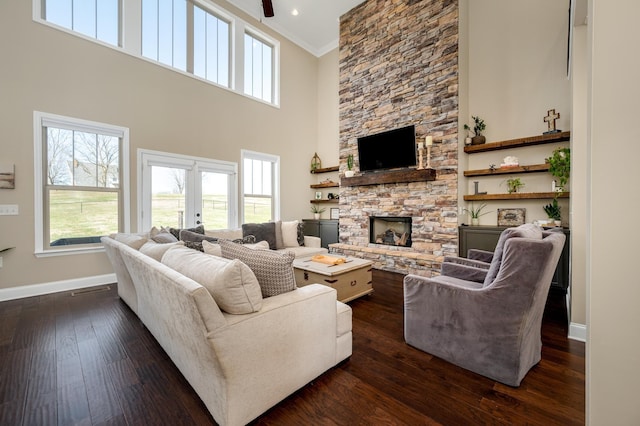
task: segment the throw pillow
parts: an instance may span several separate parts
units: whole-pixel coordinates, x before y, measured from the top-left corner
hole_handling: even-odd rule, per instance
[[[276,249],[280,249],[285,248],[283,241],[282,232],[282,221],[276,221],[275,224],[276,247]]]
[[[282,234],[283,242],[285,248],[290,247],[295,247],[299,246],[298,237],[298,221],[296,220],[294,221],[282,222],[281,226],[282,230]]]
[[[237,260],[230,260],[204,254],[184,248],[177,247],[168,250],[162,258],[162,263],[199,283],[208,290],[220,309],[230,314],[245,314],[259,311],[262,306],[262,298],[259,284],[255,276],[248,266]]]
[[[198,225],[197,227],[191,228],[185,228],[185,230],[198,233],[200,234],[204,234],[205,233],[203,225]],[[179,234],[181,230],[180,228],[174,228],[170,227],[169,229],[168,227],[169,232],[177,238],[175,239],[179,239]]]
[[[217,256],[218,257],[222,257],[221,246],[217,243],[215,243],[204,240],[203,242],[202,240],[202,245],[204,253],[211,255]]]
[[[113,236],[115,240],[125,244],[134,249],[138,250],[149,240],[145,237],[137,234],[118,233]]]
[[[303,246],[305,245],[304,234],[304,223],[301,221],[299,221],[298,224],[298,244],[299,246]]]
[[[255,243],[251,244],[251,243],[244,244],[244,248],[245,247],[256,250],[269,250],[269,246],[267,241],[262,241]]]
[[[148,241],[140,248],[140,252],[158,261],[160,261],[165,252],[172,247],[185,245],[183,242],[177,241],[170,243],[159,243],[152,240]]]
[[[150,238],[157,243],[171,243],[179,240],[165,228],[157,229],[154,225],[151,229],[149,233]]]
[[[230,259],[237,259],[248,265],[255,275],[260,285],[263,297],[268,297],[291,291],[296,289],[296,283],[292,263],[295,257],[293,253],[288,251],[282,252],[277,252],[269,250],[253,250],[226,240],[221,240],[220,243],[223,257]]]
[[[179,231],[179,239],[182,241],[203,242],[201,241],[217,242],[219,238],[203,235],[205,234],[198,233],[184,229]]]
[[[258,242],[263,240],[269,242],[269,248],[273,250],[277,248],[275,229],[275,222],[267,222],[258,224],[254,223],[242,224],[243,238],[249,235],[253,235]]]
[[[542,239],[542,230],[539,226],[532,224],[525,224],[517,227],[505,229],[501,234],[495,249],[491,264],[488,271],[483,284],[484,287],[488,286],[494,281],[498,274],[502,261],[504,244],[509,239],[515,237],[537,239]]]

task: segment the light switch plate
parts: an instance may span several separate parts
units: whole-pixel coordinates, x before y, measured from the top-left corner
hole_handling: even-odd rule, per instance
[[[0,215],[17,215],[19,214],[19,210],[18,205],[0,205]]]

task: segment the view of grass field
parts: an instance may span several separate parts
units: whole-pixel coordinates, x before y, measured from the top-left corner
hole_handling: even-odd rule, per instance
[[[63,238],[75,238],[107,235],[118,231],[117,216],[117,193],[104,192],[64,191],[50,191],[50,242]],[[154,226],[174,227],[179,228],[184,226],[180,221],[184,212],[184,196],[179,194],[155,194],[152,203],[152,220]],[[206,229],[224,229],[228,227],[227,221],[228,207],[225,195],[208,194],[203,196],[202,221]],[[271,210],[270,199],[245,197],[244,222],[249,223],[258,223],[267,221],[271,219]]]

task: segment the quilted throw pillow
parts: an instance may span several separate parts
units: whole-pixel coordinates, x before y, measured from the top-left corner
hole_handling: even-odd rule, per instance
[[[292,263],[295,257],[293,253],[288,251],[282,252],[278,252],[267,250],[254,250],[232,242],[227,240],[220,240],[219,243],[221,247],[223,257],[230,259],[238,259],[248,266],[254,273],[259,283],[263,297],[268,297],[291,291],[296,289],[295,278]]]

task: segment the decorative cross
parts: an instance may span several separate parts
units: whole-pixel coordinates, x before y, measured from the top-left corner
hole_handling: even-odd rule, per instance
[[[556,113],[555,109],[550,109],[552,110],[548,110],[548,115],[544,117],[543,121],[548,123],[548,131],[543,134],[556,133],[561,131],[556,129],[556,120],[560,118],[560,113]]]

